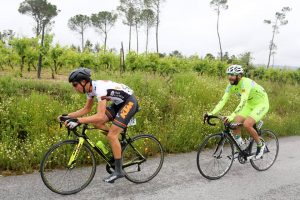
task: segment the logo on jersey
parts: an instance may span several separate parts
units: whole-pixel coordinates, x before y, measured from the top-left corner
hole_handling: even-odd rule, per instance
[[[132,103],[134,102],[127,102],[129,103],[125,105],[121,112],[121,116],[124,120],[125,118],[132,108],[134,104]]]

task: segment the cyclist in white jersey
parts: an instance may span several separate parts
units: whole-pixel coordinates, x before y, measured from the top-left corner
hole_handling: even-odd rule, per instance
[[[66,121],[66,126],[71,129],[75,128],[80,124],[92,124],[97,128],[109,131],[108,132],[107,137],[111,145],[115,162],[115,171],[109,176],[102,181],[112,183],[119,178],[124,177],[124,173],[122,169],[121,152],[121,146],[118,137],[125,127],[126,128],[130,120],[138,110],[138,103],[131,89],[126,85],[106,80],[102,80],[92,81],[90,77],[90,70],[86,68],[78,68],[70,73],[69,77],[69,81],[78,92],[87,94],[87,100],[85,105],[82,109],[63,115],[71,118]],[[97,106],[97,113],[90,116],[82,117],[91,111],[94,102],[94,98],[96,98],[98,103]],[[108,121],[112,121],[111,128],[105,125]],[[112,102],[111,106],[107,106],[107,100]]]

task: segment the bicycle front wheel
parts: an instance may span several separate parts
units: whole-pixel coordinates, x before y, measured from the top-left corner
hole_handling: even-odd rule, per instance
[[[73,163],[70,166],[70,160],[72,155],[75,150],[78,150],[78,140],[67,140],[58,143],[52,146],[45,155],[41,162],[40,169],[42,179],[45,185],[52,191],[59,194],[67,195],[76,193],[80,191],[86,187],[92,180],[95,174],[96,170],[96,166],[95,157],[89,146],[84,143],[81,147]]]
[[[231,167],[234,159],[234,148],[232,143],[230,139],[225,135],[221,133],[217,133],[219,134],[214,134],[207,137],[201,145],[198,151],[197,156],[197,165],[198,169],[202,176],[208,179],[212,180],[219,179],[227,173]]]
[[[130,181],[136,183],[142,183],[147,182],[154,178],[159,172],[162,167],[164,159],[164,152],[162,147],[160,143],[154,136],[144,134],[133,137],[130,141],[125,147],[122,154],[123,164],[123,170],[125,173],[125,177]]]
[[[279,144],[277,136],[271,131],[269,130],[263,130],[261,131],[261,135],[260,137],[262,138],[266,145],[263,156],[261,158],[257,159],[251,159],[250,162],[253,167],[257,170],[260,171],[264,171],[270,168],[274,163],[277,158],[279,149]],[[252,154],[255,155],[257,146],[255,142],[254,142],[251,149]]]

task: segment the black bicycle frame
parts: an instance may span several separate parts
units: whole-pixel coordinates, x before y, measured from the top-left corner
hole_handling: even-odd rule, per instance
[[[246,149],[242,150],[241,148],[236,141],[230,130],[231,130],[235,129],[231,127],[232,124],[224,124],[225,126],[224,130],[221,132],[222,136],[222,139],[220,140],[214,153],[215,155],[218,151],[219,153],[218,157],[219,156],[220,156],[222,152],[222,148],[221,150],[219,149],[223,147],[225,141],[228,137],[234,145],[238,150],[239,151],[239,155],[243,157],[246,161],[249,156],[254,156],[252,155],[251,154],[251,149],[253,145],[254,140],[251,140]],[[208,124],[212,126],[213,126],[217,125],[215,123],[211,123],[210,120],[216,118],[223,121],[223,118],[218,116],[211,116],[206,119],[204,119],[204,124],[206,120]],[[260,137],[262,133],[261,130],[262,129],[258,129],[256,124],[254,124],[253,128],[254,128]],[[268,152],[269,152],[268,146],[266,145],[265,153]],[[241,124],[235,124],[234,128],[235,127]]]
[[[72,130],[72,131],[77,137],[81,137],[98,153],[111,168],[114,163],[112,163],[112,158],[105,155],[103,151],[92,142],[86,134],[86,130],[91,129],[95,129],[93,128],[88,128],[88,124],[84,124],[82,129],[82,133],[81,134],[75,129]],[[131,146],[136,153],[137,151],[138,155],[143,159],[138,161],[129,163],[123,165],[123,168],[131,166],[131,165],[140,164],[146,161],[146,160],[143,156],[131,143],[131,139],[130,137],[126,137],[127,128],[125,128],[121,134],[121,143],[126,143]],[[68,135],[70,134],[70,130],[68,128]],[[108,132],[104,130],[103,130],[101,131]],[[124,145],[123,147],[122,145],[122,151],[123,149]]]
[[[107,164],[111,165],[111,158],[105,155],[103,151],[92,142],[86,134],[86,130],[90,129],[94,129],[92,128],[88,128],[88,125],[86,124],[84,124],[82,129],[82,133],[81,134],[75,129],[72,130],[72,131],[77,137],[81,137],[82,138],[97,152],[104,160]],[[68,135],[70,134],[70,130],[68,128]]]
[[[227,126],[223,132],[223,134],[227,135],[233,143],[240,153],[240,154],[246,161],[249,156],[253,156],[251,154],[251,148],[253,144],[254,140],[251,140],[247,147],[243,150],[238,144],[234,138],[234,137],[230,132],[230,128],[228,127]],[[257,129],[257,127],[255,123],[253,127],[254,128],[259,136],[261,135],[261,131]],[[268,152],[268,149],[267,150]]]
[[[233,143],[234,145],[245,159],[246,158],[249,156],[250,156],[249,148],[252,146],[253,140],[250,142],[246,149],[243,150],[238,144],[234,138],[235,137],[231,134],[229,129],[227,130],[226,130],[222,133],[226,134]]]

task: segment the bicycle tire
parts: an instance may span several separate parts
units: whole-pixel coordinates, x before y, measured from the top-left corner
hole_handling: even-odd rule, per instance
[[[40,169],[41,177],[45,185],[52,191],[59,194],[66,195],[74,194],[84,189],[92,180],[95,174],[96,170],[96,163],[94,154],[91,149],[87,144],[83,143],[75,163],[71,170],[68,166],[67,166],[71,155],[75,148],[76,148],[79,141],[77,140],[65,140],[53,145],[46,153],[41,162]],[[66,186],[66,189],[61,187]],[[88,175],[85,178],[84,175]],[[83,181],[80,180],[83,178]]]
[[[122,153],[123,165],[123,170],[125,173],[125,177],[130,181],[136,183],[144,183],[149,181],[155,177],[159,172],[162,167],[164,160],[164,153],[162,145],[160,143],[154,136],[146,134],[141,134],[132,138],[128,144],[124,148]]]
[[[197,155],[197,161],[196,159],[198,169],[201,175],[206,178],[210,180],[214,180],[219,179],[227,173],[231,167],[234,159],[234,148],[233,143],[227,136],[222,133],[216,133],[218,134],[213,134],[205,138],[205,139],[200,146]],[[223,169],[223,165],[220,163],[225,163],[227,160],[227,164]],[[223,171],[220,171],[220,167],[222,167]],[[211,159],[213,160],[208,160]]]
[[[251,159],[250,162],[253,167],[254,168],[259,171],[264,171],[270,168],[275,162],[277,158],[279,150],[279,144],[278,139],[276,135],[273,131],[269,130],[265,129],[267,130],[261,130],[261,134],[260,136],[264,141],[266,143],[266,147],[263,156],[259,159]],[[252,154],[255,154],[256,152],[256,144],[257,143],[253,142],[251,149]]]

